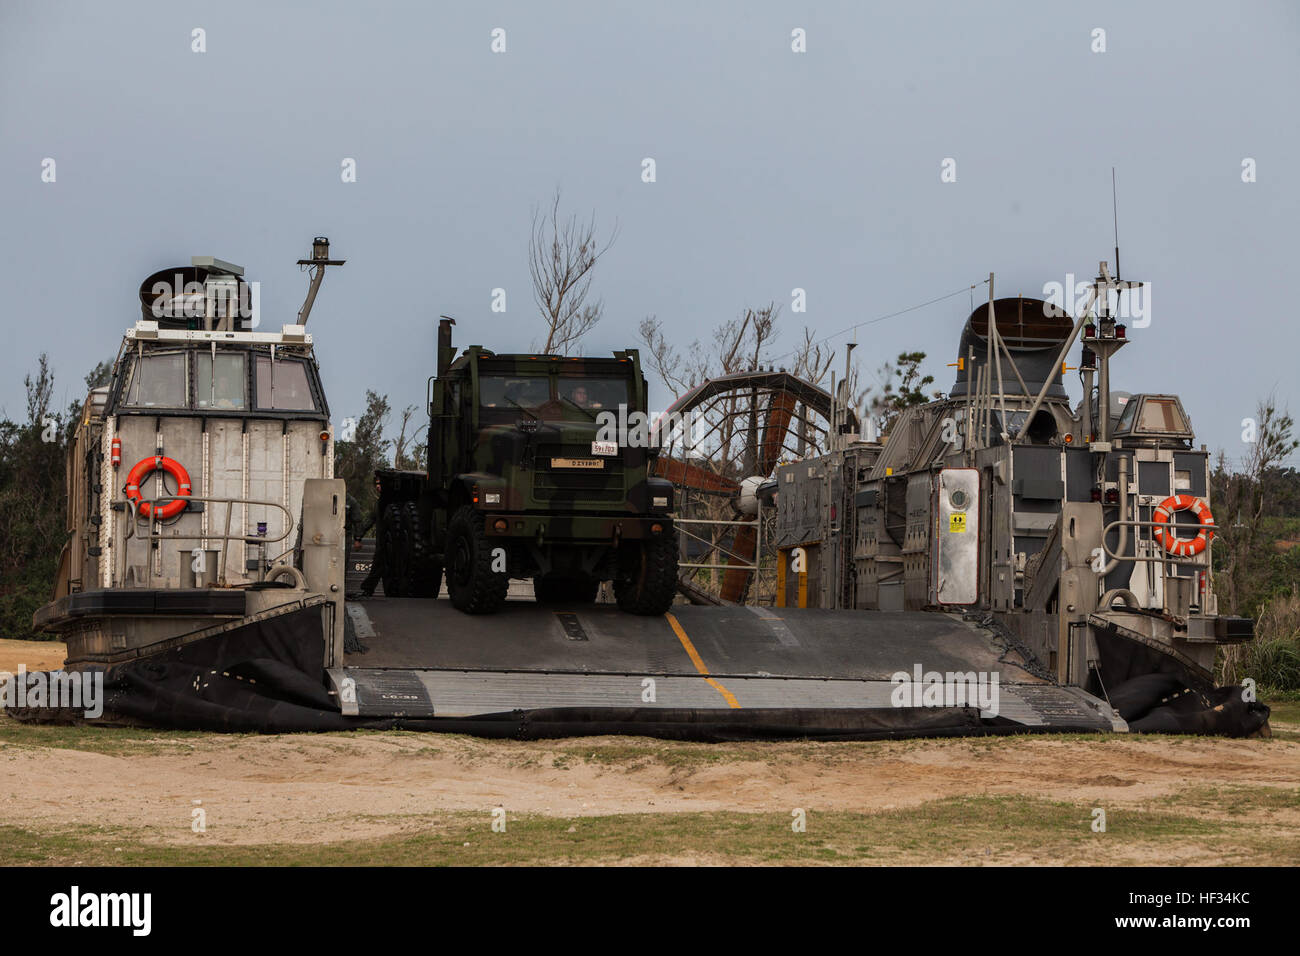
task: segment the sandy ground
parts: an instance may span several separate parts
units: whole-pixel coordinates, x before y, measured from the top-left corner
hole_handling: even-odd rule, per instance
[[[1300,792],[1300,727],[1275,727],[1286,740],[1025,737],[1012,740],[965,739],[845,744],[806,743],[707,745],[609,737],[549,742],[486,741],[425,733],[244,736],[159,734],[156,739],[126,741],[115,754],[112,729],[79,730],[90,741],[102,733],[111,745],[33,746],[20,740],[0,745],[0,823],[31,829],[91,824],[146,828],[163,842],[188,840],[192,801],[201,800],[208,813],[209,839],[222,843],[327,842],[400,832],[423,814],[505,806],[509,812],[564,816],[702,811],[783,812],[797,806],[812,810],[885,811],[946,797],[1015,794],[1113,807],[1136,806],[1195,787],[1269,787]],[[0,669],[57,664],[62,655],[56,646],[0,642]],[[1278,809],[1272,822],[1300,828],[1300,810]]]
[[[974,740],[910,741],[864,744],[730,745],[719,759],[681,762],[682,744],[612,738],[546,743],[494,742],[455,737],[375,734],[360,736],[193,737],[169,743],[162,737],[159,755],[109,755],[59,748],[0,747],[0,822],[17,825],[103,822],[145,828],[169,817],[188,820],[191,800],[202,800],[211,821],[221,822],[220,842],[330,841],[399,829],[388,817],[451,810],[486,811],[501,804],[512,812],[574,816],[623,813],[733,810],[788,812],[789,807],[861,811],[899,808],[949,796],[1018,794],[1125,807],[1177,792],[1189,785],[1300,788],[1300,744],[1209,739],[1177,742],[1149,739],[1099,742],[1036,737],[991,747]],[[343,822],[322,827],[324,818]]]
[[[28,670],[44,670],[61,668],[66,655],[66,646],[61,642],[43,642],[12,640],[0,640],[0,671],[16,673],[21,664]]]

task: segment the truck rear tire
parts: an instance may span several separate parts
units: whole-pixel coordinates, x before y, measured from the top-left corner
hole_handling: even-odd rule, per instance
[[[447,585],[452,604],[463,612],[473,614],[488,614],[496,612],[505,601],[509,584],[509,574],[492,570],[494,548],[487,536],[481,516],[468,506],[462,506],[452,517],[449,523],[445,566]]]
[[[678,570],[678,540],[675,532],[666,536],[651,537],[639,542],[625,542],[621,547],[618,576],[614,579],[614,590],[619,608],[625,612],[647,616],[663,614],[670,609],[676,594]]]
[[[534,595],[539,604],[589,604],[594,602],[599,590],[600,582],[590,578],[569,578],[546,575],[533,578]]]
[[[376,529],[377,535],[375,561],[380,562],[381,578],[385,597],[405,597],[404,589],[405,577],[402,569],[404,554],[402,542],[403,533],[402,528],[403,524],[401,506],[396,503],[390,503],[384,510],[380,519],[383,529]],[[383,555],[379,554],[382,545]]]
[[[434,558],[431,545],[421,526],[418,503],[412,501],[390,503],[384,512],[384,550],[382,577],[385,595],[391,597],[436,598],[441,588],[442,568]]]
[[[401,506],[401,525],[405,559],[401,567],[403,594],[408,597],[427,598],[437,598],[441,589],[443,569],[433,556],[432,546],[422,528],[418,503],[408,500]]]

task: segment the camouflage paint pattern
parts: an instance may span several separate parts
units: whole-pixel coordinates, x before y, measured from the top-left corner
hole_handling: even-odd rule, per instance
[[[622,540],[635,540],[672,531],[673,486],[653,473],[659,449],[634,440],[639,436],[610,427],[610,422],[636,411],[647,412],[647,388],[636,350],[619,351],[607,358],[517,354],[499,355],[474,345],[452,360],[448,334],[440,343],[439,376],[431,384],[427,477],[417,484],[410,472],[380,472],[385,500],[420,500],[421,517],[436,552],[443,552],[449,518],[465,504],[480,512],[488,535],[507,543],[581,547],[588,552],[577,563],[590,571],[600,552]],[[613,436],[617,447],[595,449],[596,441]],[[586,391],[594,396],[583,409],[573,399]],[[512,572],[515,568],[519,549],[511,549]]]

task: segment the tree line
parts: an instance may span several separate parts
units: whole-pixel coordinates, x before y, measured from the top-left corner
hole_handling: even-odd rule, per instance
[[[32,614],[50,600],[62,548],[69,537],[67,514],[66,477],[68,443],[82,410],[82,402],[73,402],[65,411],[53,408],[54,376],[46,353],[39,355],[35,371],[25,376],[26,418],[16,421],[6,415],[0,421],[0,637],[12,639],[48,639],[32,629]],[[107,384],[112,373],[112,361],[100,363],[83,378],[87,390]]]

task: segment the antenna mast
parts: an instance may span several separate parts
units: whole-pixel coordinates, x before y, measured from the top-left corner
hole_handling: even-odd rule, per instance
[[[1117,198],[1115,168],[1113,165],[1112,170],[1112,190],[1115,249],[1116,273],[1115,277],[1118,282],[1122,277],[1120,266],[1119,251],[1117,217]]]
[[[298,260],[299,267],[307,267],[312,273],[311,283],[304,303],[298,314],[298,325],[305,326],[309,317],[327,266],[343,266],[346,260],[329,258],[329,240],[325,237],[315,237],[313,241],[313,254],[311,259]]]

